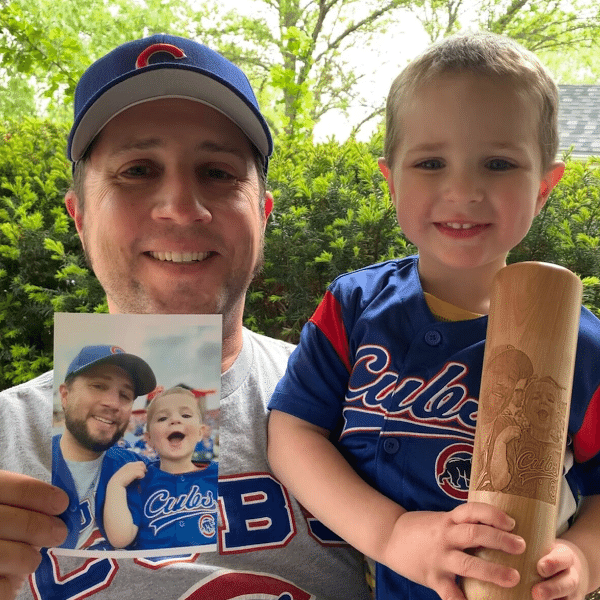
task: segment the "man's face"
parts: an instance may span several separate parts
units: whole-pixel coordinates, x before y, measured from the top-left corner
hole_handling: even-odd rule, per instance
[[[250,142],[238,127],[221,113],[197,102],[180,99],[163,99],[137,105],[118,115],[105,126],[95,144],[86,168],[84,215],[80,213],[73,198],[67,197],[67,206],[74,219],[88,259],[107,294],[109,308],[112,313],[221,313],[241,320],[246,290],[262,258],[263,236],[266,218],[260,207],[259,178]]]
[[[69,385],[63,384],[59,387],[65,418],[65,427],[70,436],[84,449],[96,452],[101,452],[111,447],[121,438],[127,427],[135,397],[133,383],[129,375],[117,366],[107,364],[94,366],[74,378]]]

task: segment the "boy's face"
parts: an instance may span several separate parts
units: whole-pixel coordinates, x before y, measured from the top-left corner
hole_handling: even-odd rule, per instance
[[[185,394],[170,394],[167,396],[159,397],[152,401],[156,403],[153,415],[147,425],[147,440],[154,448],[161,459],[176,460],[191,458],[196,445],[202,437],[204,429],[197,404],[197,399]]]
[[[541,441],[550,442],[551,440],[550,434],[557,424],[557,420],[560,398],[558,389],[549,383],[543,382],[530,384],[526,391],[525,404],[525,413],[532,427],[532,434]]]
[[[504,266],[507,253],[523,239],[546,200],[550,191],[560,178],[565,165],[557,163],[546,173],[542,172],[541,153],[538,141],[538,107],[526,94],[517,93],[507,81],[464,74],[441,76],[419,88],[397,118],[401,118],[400,134],[391,171],[382,161],[380,165],[389,186],[400,226],[405,234],[419,248],[420,271],[423,278],[449,275],[454,269],[498,269]]]

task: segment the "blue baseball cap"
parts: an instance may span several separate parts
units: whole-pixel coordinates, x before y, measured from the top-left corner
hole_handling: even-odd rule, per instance
[[[221,55],[196,41],[172,35],[160,34],[123,44],[93,63],[82,76],[75,91],[74,108],[74,123],[69,136],[67,154],[73,164],[82,158],[92,141],[109,121],[121,112],[134,105],[161,98],[181,98],[199,101],[221,112],[239,127],[262,156],[266,172],[273,145],[269,128],[260,110],[256,97],[246,76],[239,68]]]
[[[134,384],[134,392],[136,397],[149,393],[156,388],[156,378],[150,366],[140,357],[126,353],[121,347],[108,345],[94,345],[83,347],[70,364],[66,372],[65,381],[81,374],[93,366],[105,364],[111,364],[119,367],[129,374]]]

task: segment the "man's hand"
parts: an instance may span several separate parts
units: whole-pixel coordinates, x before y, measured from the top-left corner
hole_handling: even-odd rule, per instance
[[[546,580],[532,587],[532,595],[534,600],[552,600],[556,599],[573,600],[583,600],[589,585],[589,568],[586,559],[574,544],[566,540],[556,539],[549,553],[538,561],[537,568],[539,575]]]
[[[67,528],[58,516],[67,509],[69,499],[65,492],[48,484],[27,476],[4,471],[0,471],[0,599],[5,600],[12,600],[28,575],[36,570],[41,560],[40,548],[60,545],[67,538]]]
[[[500,550],[512,554],[519,554],[525,551],[525,540],[509,532],[515,527],[514,521],[499,509],[483,503],[466,503],[449,512],[410,511],[402,514],[397,521],[387,547],[383,563],[409,579],[434,590],[444,600],[466,600],[456,583],[456,575],[491,582],[503,587],[514,587],[519,581],[519,573],[514,569],[486,561],[467,553],[467,549],[481,547]]]

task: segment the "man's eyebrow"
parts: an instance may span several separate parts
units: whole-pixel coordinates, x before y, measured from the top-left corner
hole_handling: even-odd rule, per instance
[[[118,153],[126,152],[132,150],[146,150],[160,147],[164,143],[158,138],[145,138],[143,139],[137,139],[126,142],[119,146],[116,150],[117,154]]]
[[[114,378],[112,376],[99,373],[98,374],[94,374],[90,375],[90,378],[95,379],[101,379],[107,381],[113,381]],[[134,386],[128,382],[124,384],[124,388],[125,386],[133,392],[134,390]]]
[[[228,154],[233,154],[241,158],[245,159],[246,155],[243,150],[237,145],[228,145],[218,142],[206,140],[196,145],[195,151],[204,151]]]

